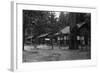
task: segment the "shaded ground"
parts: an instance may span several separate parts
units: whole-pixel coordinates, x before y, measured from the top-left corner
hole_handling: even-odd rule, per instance
[[[79,60],[86,59],[90,59],[90,50],[85,51],[75,50],[69,50],[68,47],[61,47],[64,49],[58,49],[60,47],[54,46],[54,49],[53,50],[51,49],[32,49],[32,45],[30,50],[27,50],[23,51],[23,62],[32,62],[47,61],[53,61],[68,60]],[[27,47],[29,48],[28,45]],[[50,48],[50,46],[48,47]],[[63,48],[67,48],[65,49]]]

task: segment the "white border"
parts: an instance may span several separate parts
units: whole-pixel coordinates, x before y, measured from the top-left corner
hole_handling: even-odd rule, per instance
[[[90,7],[86,8],[87,7],[81,7],[65,6],[61,6],[43,5],[28,3],[14,2],[13,5],[14,8],[12,13],[14,20],[11,21],[13,21],[12,24],[14,24],[13,27],[13,34],[12,32],[13,36],[13,44],[14,42],[12,49],[13,47],[12,52],[12,56],[13,54],[12,61],[12,67],[11,67],[13,71],[24,71],[28,70],[29,71],[37,69],[52,69],[59,68],[74,67],[87,66],[96,65],[97,61],[96,63],[97,56],[96,58],[97,54],[96,56],[96,46],[94,45],[97,45],[93,42],[95,42],[95,35],[94,35],[95,33],[96,25],[93,24],[96,24],[96,9],[92,7],[88,8]],[[91,46],[91,60],[83,60],[67,61],[51,62],[37,62],[33,63],[35,62],[31,63],[22,63],[22,11],[23,9],[30,10],[39,10],[54,11],[62,11],[77,12],[84,12],[91,13],[91,24],[92,28],[91,26],[92,31],[91,36],[92,36],[91,39],[92,39]]]

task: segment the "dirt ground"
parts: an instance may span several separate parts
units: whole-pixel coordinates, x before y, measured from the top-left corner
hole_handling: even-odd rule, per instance
[[[23,62],[33,62],[48,61],[55,61],[70,60],[84,60],[82,59],[86,60],[84,59],[90,59],[91,57],[91,55],[90,50],[85,51],[75,50],[63,49],[59,49],[56,47],[53,48],[55,49],[32,49],[28,51],[27,50],[23,51]],[[65,48],[69,48],[67,47],[62,47]]]

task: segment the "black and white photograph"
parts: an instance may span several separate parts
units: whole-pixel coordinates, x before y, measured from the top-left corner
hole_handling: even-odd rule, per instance
[[[22,35],[23,41],[22,56],[22,60],[24,63],[31,62],[39,62],[60,61],[64,61],[71,60],[69,61],[78,60],[90,60],[91,58],[91,13],[80,12],[76,12],[60,11],[54,11],[36,10],[27,10],[23,9],[22,12],[22,28],[23,37]]]

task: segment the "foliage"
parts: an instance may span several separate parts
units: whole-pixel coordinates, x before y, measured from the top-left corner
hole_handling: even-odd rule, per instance
[[[62,12],[60,14],[58,19],[55,15],[55,12],[53,11],[37,11],[27,10],[23,10],[23,30],[25,34],[23,35],[25,36],[34,35],[32,36],[37,36],[44,33],[55,32],[56,32],[63,27],[67,26],[65,25],[68,24],[68,20],[67,22],[68,18],[68,15],[67,15]]]

